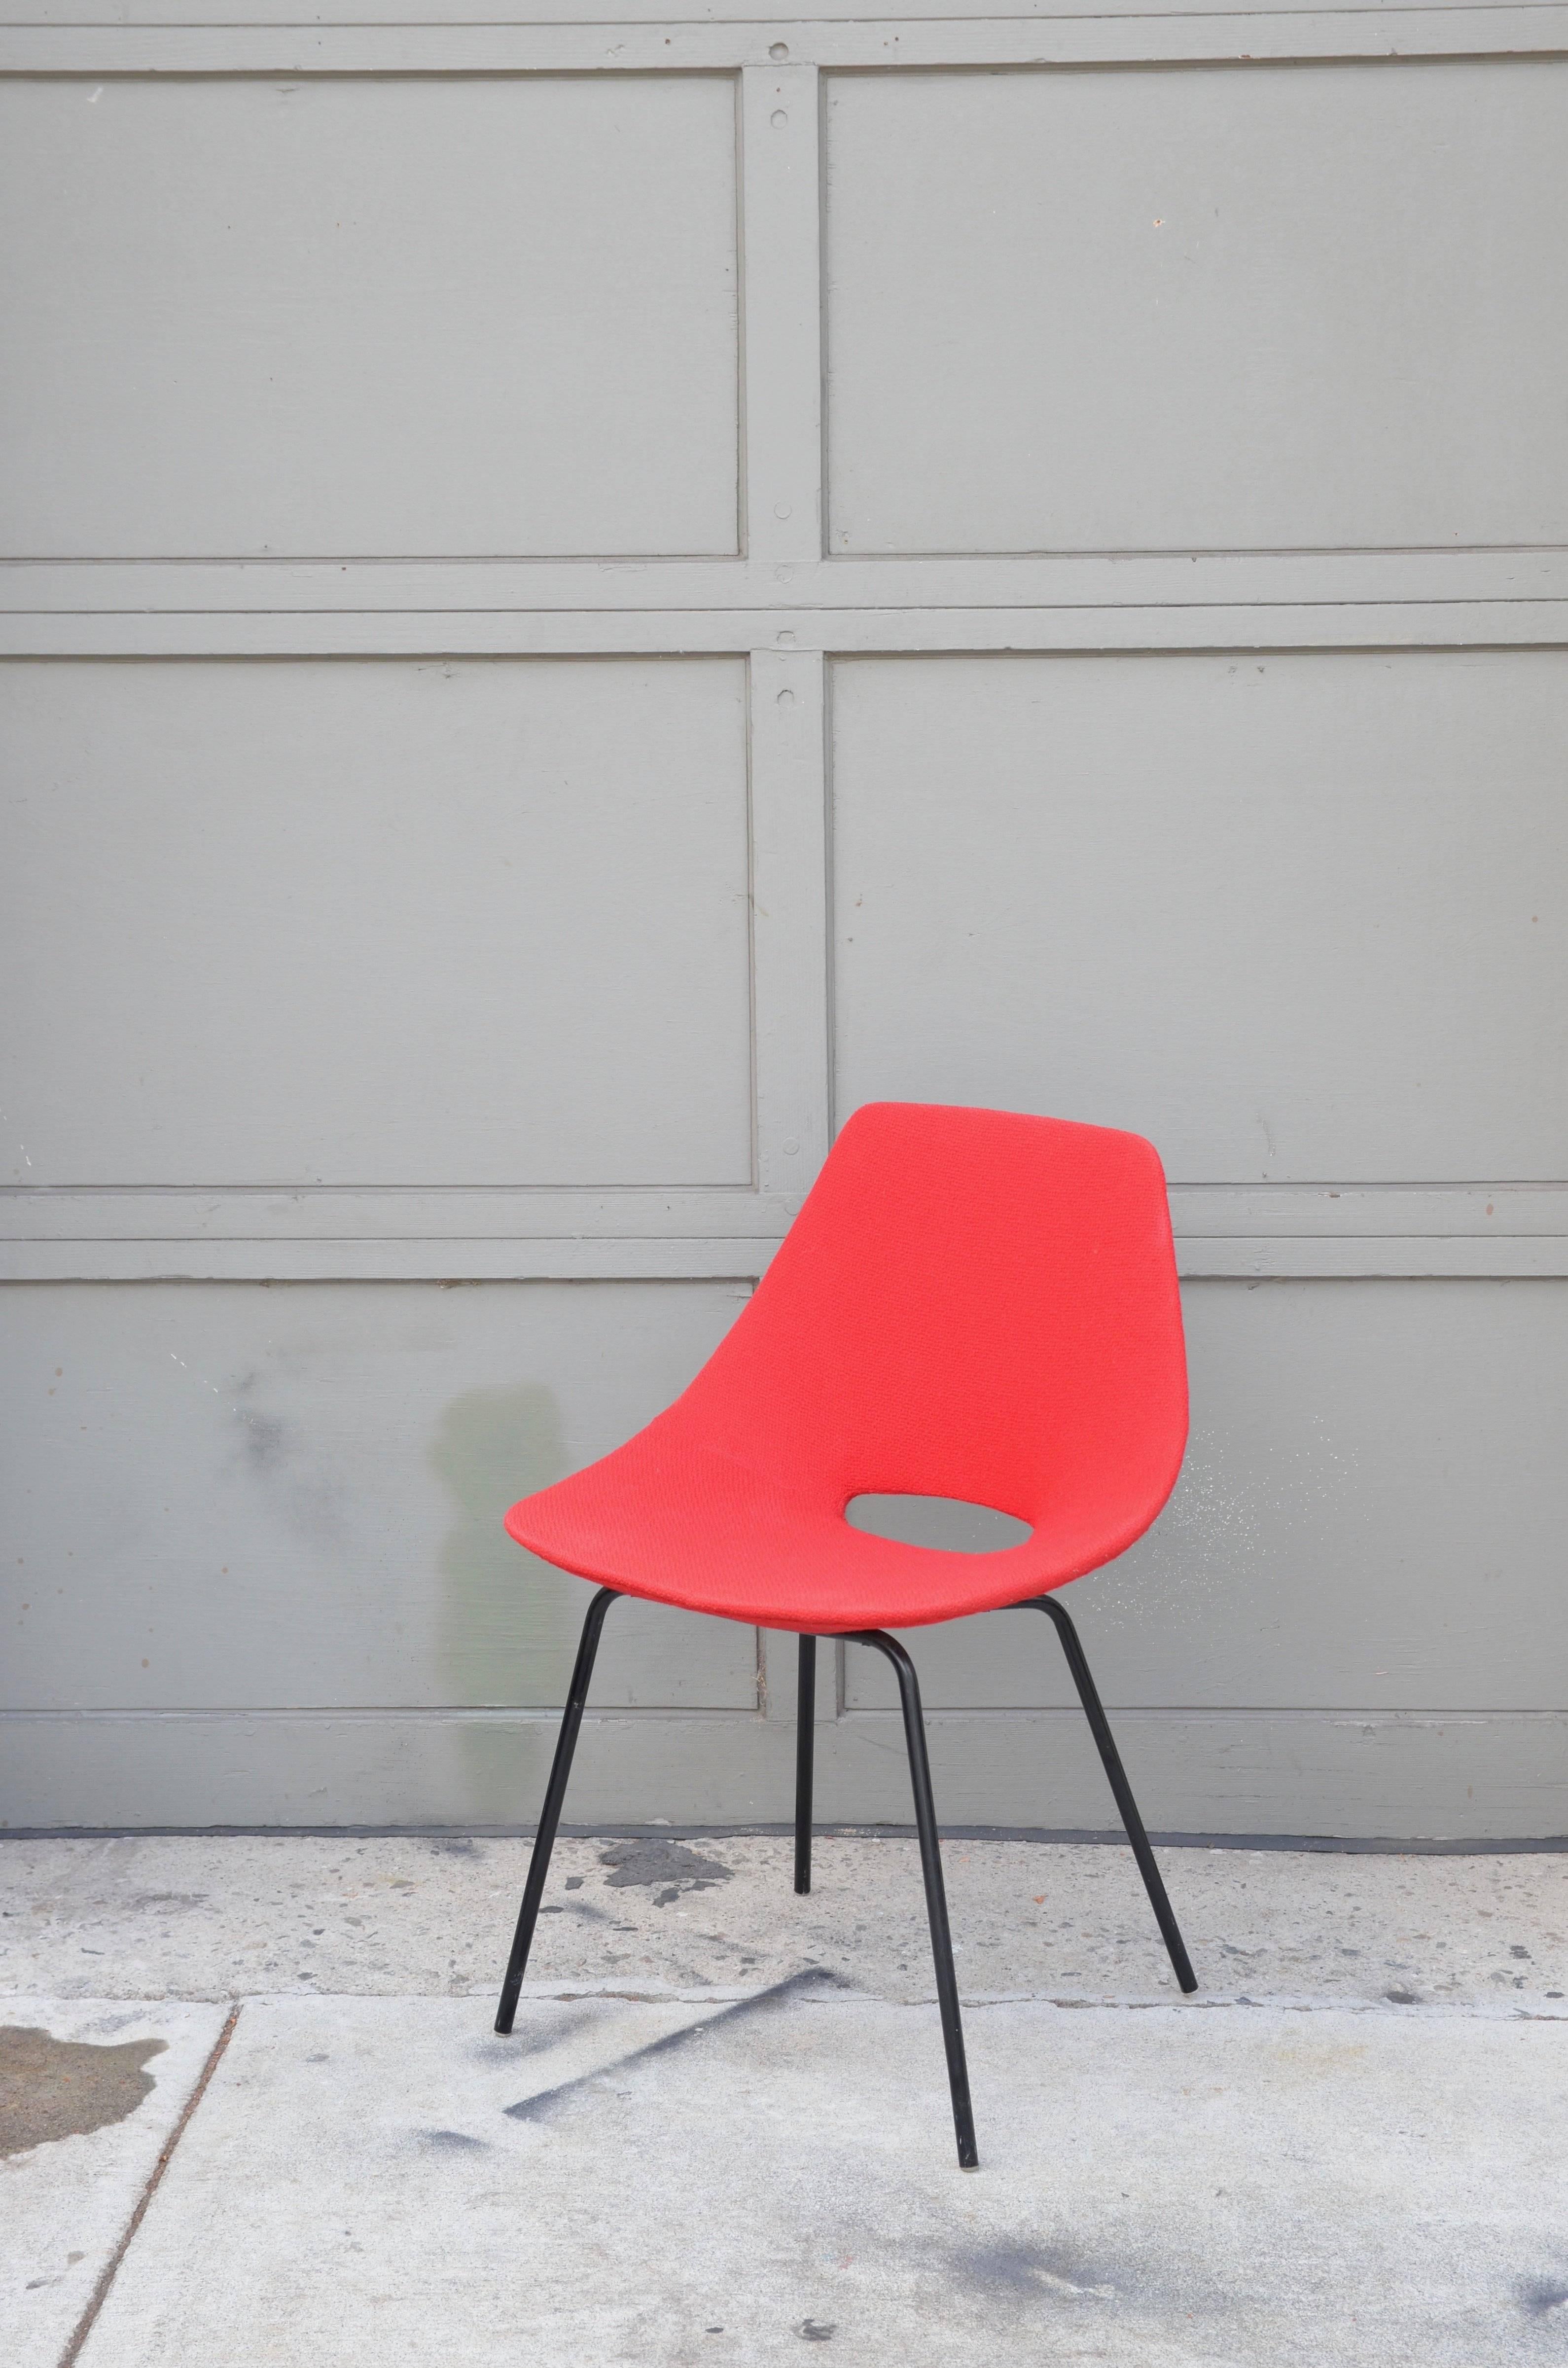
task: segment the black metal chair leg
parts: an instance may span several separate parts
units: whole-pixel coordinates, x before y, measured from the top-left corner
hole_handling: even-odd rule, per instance
[[[607,1588],[597,1592],[586,1613],[570,1686],[494,2024],[495,2031],[504,2035],[511,2032],[570,1772],[604,1619],[618,1593]]]
[[[811,1886],[812,1828],[812,1807],[816,1637],[801,1634],[799,1639],[798,1730],[797,1739],[794,1889],[797,1895],[809,1894]]]
[[[1045,1612],[1054,1624],[1104,1766],[1152,1906],[1182,1991],[1190,1994],[1198,1988],[1198,1983],[1075,1627],[1064,1607],[1049,1596],[1031,1600],[1020,1608],[1034,1608]]]
[[[962,2031],[919,1690],[915,1670],[906,1652],[892,1637],[881,1631],[852,1634],[847,1640],[879,1650],[892,1665],[898,1677],[921,1854],[960,2165],[965,2170],[978,2168],[978,2157]]]

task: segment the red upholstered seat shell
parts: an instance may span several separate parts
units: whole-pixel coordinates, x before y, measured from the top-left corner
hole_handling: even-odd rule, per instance
[[[850,1119],[755,1296],[683,1396],[624,1446],[569,1479],[522,1500],[506,1517],[510,1535],[552,1565],[633,1595],[778,1629],[820,1634],[931,1622],[1006,1605],[1053,1588],[1118,1556],[1153,1521],[1176,1483],[1187,1434],[1184,1346],[1165,1178],[1152,1144],[1121,1132],[1028,1116],[959,1108],[876,1103]],[[1033,1525],[1026,1543],[974,1555],[889,1542],[849,1527],[844,1508],[862,1492],[945,1496],[987,1504]]]

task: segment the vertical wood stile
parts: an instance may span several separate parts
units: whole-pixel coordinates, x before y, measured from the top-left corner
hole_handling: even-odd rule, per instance
[[[812,561],[821,557],[823,544],[818,76],[815,66],[784,63],[744,69],[741,78],[741,221],[744,324],[744,543],[753,560]]]
[[[796,1206],[826,1155],[828,1133],[827,905],[824,689],[824,663],[820,654],[767,650],[752,654],[750,676],[755,1064],[758,1183],[764,1192]],[[793,1720],[796,1697],[795,1639],[765,1633],[759,1636],[760,1699],[770,1719]],[[818,1688],[818,1719],[836,1716],[838,1686],[826,1674]]]

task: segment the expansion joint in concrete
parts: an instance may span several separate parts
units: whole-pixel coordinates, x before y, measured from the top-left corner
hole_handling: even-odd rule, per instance
[[[60,2359],[59,2368],[74,2368],[109,2294],[117,2275],[185,2132],[199,2107],[233,2036],[243,2010],[241,2002],[233,2003],[193,2089],[140,2195],[120,2238],[105,2267]]]

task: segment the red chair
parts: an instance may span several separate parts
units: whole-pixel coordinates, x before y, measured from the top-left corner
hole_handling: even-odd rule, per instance
[[[610,1602],[626,1594],[800,1635],[795,1890],[809,1890],[816,1638],[842,1638],[884,1654],[900,1685],[960,2166],[978,2162],[918,1685],[908,1654],[885,1631],[1007,1608],[1039,1609],[1053,1620],[1182,1989],[1198,1986],[1071,1617],[1051,1592],[1119,1555],[1152,1524],[1175,1486],[1187,1434],[1184,1346],[1165,1180],[1155,1150],[1133,1134],[1048,1119],[960,1108],[878,1103],[852,1117],[750,1303],[687,1391],[636,1437],[587,1469],[517,1504],[506,1518],[511,1536],[551,1565],[600,1583],[585,1623],[495,2023],[504,2034],[513,2023],[601,1628]],[[1032,1525],[1026,1542],[988,1554],[928,1549],[863,1533],[844,1519],[850,1499],[869,1493],[938,1496],[989,1505]]]

